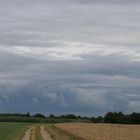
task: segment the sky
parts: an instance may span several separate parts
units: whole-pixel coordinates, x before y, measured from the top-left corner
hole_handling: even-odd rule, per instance
[[[122,111],[126,113],[135,112],[133,111],[140,112],[140,0],[0,0],[0,112],[4,113],[8,112],[13,113],[17,112],[22,113],[28,112],[33,113],[37,113],[50,114],[48,113],[60,114],[73,113],[83,115],[103,115],[109,111]]]

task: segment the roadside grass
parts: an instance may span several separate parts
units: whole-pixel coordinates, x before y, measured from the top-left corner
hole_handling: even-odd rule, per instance
[[[29,125],[28,123],[12,123],[14,122],[11,123],[7,122],[9,123],[5,122],[0,122],[0,140],[21,140],[19,139],[23,136],[24,132]]]
[[[35,130],[36,134],[35,132],[36,136],[36,140],[43,140],[43,138],[41,136],[40,129],[40,125],[37,125]]]
[[[32,130],[31,133],[30,140],[43,140],[43,138],[41,136],[40,129],[40,125],[38,124],[36,125],[34,125]]]
[[[54,140],[77,140],[75,137],[69,134],[64,132],[57,128],[52,124],[49,124],[45,126],[46,132],[47,130],[53,139]]]
[[[31,131],[30,140],[36,140],[36,137],[35,139],[36,135],[36,127],[33,127]]]

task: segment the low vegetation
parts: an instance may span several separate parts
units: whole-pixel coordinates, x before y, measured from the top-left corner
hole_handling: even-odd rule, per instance
[[[51,114],[51,115],[47,117],[42,114],[36,114],[31,116],[28,112],[27,114],[0,114],[0,122],[23,122],[38,123],[59,123],[74,122],[91,122],[91,120],[89,118],[77,116],[72,114],[57,116],[55,116]]]
[[[35,133],[36,135],[35,134],[36,138],[35,140],[43,140],[43,138],[41,136],[40,129],[40,125],[37,125]]]
[[[22,136],[26,128],[27,128],[28,124],[24,123],[9,123],[1,122],[0,125],[0,140],[19,140]]]
[[[33,130],[32,128],[30,140],[43,140],[43,138],[41,136],[40,129],[40,125],[34,125]]]
[[[103,118],[102,116],[96,117],[85,117],[79,116],[72,114],[56,116],[52,114],[51,115],[46,117],[45,115],[41,114],[30,115],[30,113],[24,114],[0,114],[0,122],[23,122],[40,123],[58,123],[75,122],[83,122],[90,123],[88,122],[99,123],[108,123],[125,124],[140,124],[140,113],[134,113],[136,112],[129,114],[125,114],[121,112],[108,112]]]
[[[70,134],[61,130],[62,129],[59,129],[53,125],[51,124],[47,125],[46,124],[46,129],[49,133],[53,139],[54,140],[77,140],[75,136],[73,136]]]

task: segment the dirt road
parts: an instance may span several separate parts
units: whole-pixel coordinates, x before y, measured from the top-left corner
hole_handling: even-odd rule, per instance
[[[44,140],[53,140],[48,132],[46,131],[44,126],[41,126],[40,128],[40,132],[43,139]]]
[[[33,126],[29,128],[25,131],[23,138],[20,140],[35,140],[36,138],[35,139],[35,135],[37,132],[37,128],[36,130],[37,126]],[[43,140],[53,140],[48,132],[46,131],[44,126],[40,126],[40,138],[41,136]]]
[[[27,129],[22,139],[23,140],[30,140],[31,131],[33,128],[34,127],[29,127],[31,128]]]

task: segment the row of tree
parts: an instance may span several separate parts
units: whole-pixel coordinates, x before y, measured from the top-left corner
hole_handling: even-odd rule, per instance
[[[92,122],[97,123],[109,123],[124,124],[140,124],[140,113],[132,112],[134,113],[129,114],[125,114],[121,112],[109,112],[103,117],[100,116],[95,118],[96,117],[93,117],[91,118]]]
[[[58,116],[51,114],[49,116],[45,116],[45,115],[39,113],[32,115],[31,116],[29,112],[25,114],[17,113],[13,113],[15,114],[8,113],[0,114],[0,117],[27,117],[42,118],[49,118],[54,119],[52,118],[59,119],[61,118],[62,119],[78,119],[82,118],[85,119],[89,119],[87,117],[83,117],[72,114],[62,115]]]
[[[40,123],[59,123],[74,122],[91,122],[91,120],[89,118],[77,116],[73,114],[64,115],[56,116],[52,114],[51,114],[48,116],[46,116],[42,114],[38,113],[34,115],[30,115],[30,113],[22,114],[17,113],[11,114],[12,113],[7,113],[5,114],[0,114],[0,122],[25,122]]]
[[[13,114],[8,113],[4,114],[0,114],[0,121],[9,121],[30,122],[57,122],[55,123],[64,122],[85,122],[102,123],[108,123],[125,124],[140,124],[140,113],[136,113],[134,112],[130,114],[125,114],[121,112],[108,112],[104,117],[100,116],[96,117],[86,117],[78,116],[73,114],[69,114],[65,115],[56,116],[52,114],[46,117],[45,115],[41,114],[38,113],[34,115],[30,115],[30,113],[22,114],[17,113]]]
[[[42,118],[46,118],[46,116],[42,114],[36,113],[38,114],[32,115],[31,116],[29,112],[25,114],[17,113],[8,113],[0,114],[0,117],[29,117]]]

